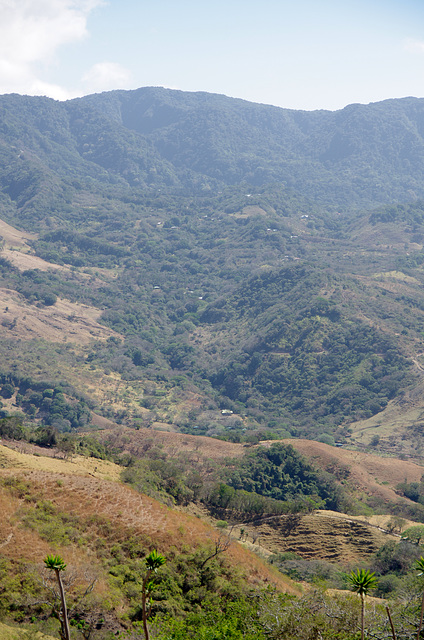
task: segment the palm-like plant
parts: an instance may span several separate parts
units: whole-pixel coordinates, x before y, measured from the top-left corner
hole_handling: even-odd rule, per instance
[[[348,578],[349,583],[352,590],[360,595],[361,599],[361,640],[364,640],[365,612],[365,598],[369,591],[377,586],[377,580],[374,573],[363,569],[357,569],[357,572],[352,571]]]
[[[424,611],[424,590],[423,593],[421,607],[420,617],[417,635],[417,640],[419,640],[420,635],[423,621]],[[421,556],[419,560],[417,560],[415,565],[415,569],[419,571],[418,576],[420,576],[424,575],[424,558]]]
[[[164,556],[160,554],[155,549],[146,557],[145,561],[147,569],[147,572],[143,580],[142,589],[142,613],[143,627],[145,638],[145,640],[149,640],[149,633],[147,625],[147,618],[150,612],[150,607],[147,611],[147,603],[154,586],[154,581],[152,577],[163,564],[165,564],[166,560]]]
[[[166,561],[165,557],[157,552],[155,549],[146,557],[145,562],[147,567],[150,572],[156,572]]]
[[[61,611],[58,615],[61,626],[61,636],[63,640],[70,640],[70,632],[66,602],[63,584],[62,582],[60,573],[66,569],[66,565],[60,556],[49,555],[44,559],[44,563],[47,569],[54,571],[57,579],[61,601]]]

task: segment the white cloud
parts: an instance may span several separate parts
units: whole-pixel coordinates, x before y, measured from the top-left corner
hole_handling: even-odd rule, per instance
[[[404,48],[408,51],[412,53],[417,53],[424,54],[424,41],[420,41],[412,39],[407,39],[405,42]]]
[[[90,93],[95,92],[106,91],[112,89],[128,88],[131,80],[131,72],[120,64],[111,62],[102,62],[92,66],[82,78],[86,88]]]
[[[94,8],[103,4],[103,0],[0,0],[0,93],[15,92],[30,94],[47,95],[60,99],[67,97],[65,88],[42,81],[43,73],[48,66],[54,62],[57,49],[62,45],[77,41],[87,36],[87,17]]]

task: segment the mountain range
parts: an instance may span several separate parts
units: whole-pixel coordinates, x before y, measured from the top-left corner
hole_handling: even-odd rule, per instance
[[[174,186],[194,191],[244,183],[259,186],[276,182],[328,206],[350,208],[399,201],[407,201],[422,197],[424,146],[424,108],[422,99],[406,98],[367,105],[353,104],[339,111],[297,111],[256,104],[212,94],[175,91],[158,88],[144,88],[134,91],[113,91],[60,103],[49,99],[7,95],[1,97],[3,151],[10,163],[13,157],[13,147],[24,146],[29,157],[19,157],[31,172],[31,162],[63,178],[87,176],[104,182],[115,181],[134,187]]]

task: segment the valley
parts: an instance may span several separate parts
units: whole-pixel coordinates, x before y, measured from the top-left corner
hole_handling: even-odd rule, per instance
[[[297,112],[206,94],[146,88],[135,91],[115,91],[62,102],[20,95],[0,96],[0,634],[14,639],[59,637],[42,560],[51,552],[64,558],[72,618],[72,639],[140,638],[146,556],[155,549],[167,559],[153,587],[151,624],[157,640],[209,639],[212,627],[218,640],[292,640],[293,621],[282,631],[275,620],[303,620],[299,638],[356,638],[360,602],[347,594],[351,572],[359,568],[376,572],[373,637],[387,637],[384,603],[390,601],[402,640],[416,630],[421,584],[414,568],[422,553],[420,528],[424,520],[424,174],[422,125],[424,101],[412,98],[349,107],[337,112]],[[405,623],[404,593],[412,606]]]

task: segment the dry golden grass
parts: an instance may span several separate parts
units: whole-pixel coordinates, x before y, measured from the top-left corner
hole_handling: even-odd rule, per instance
[[[193,453],[212,460],[217,460],[242,456],[247,450],[243,445],[219,440],[202,436],[196,436],[144,428],[138,430],[122,427],[116,427],[112,429],[106,429],[98,433],[97,437],[124,451],[137,455],[142,454],[146,446],[150,444],[160,447],[169,455],[176,455],[182,453]]]
[[[360,563],[370,557],[384,544],[391,540],[399,540],[395,536],[385,533],[378,528],[344,514],[328,512],[318,512],[314,514],[297,515],[292,525],[288,527],[287,523],[290,516],[278,516],[266,518],[254,524],[250,523],[242,525],[245,542],[250,548],[265,555],[274,554],[291,551],[306,559],[322,559],[347,565],[354,563]],[[234,533],[240,535],[241,526],[235,528]]]
[[[267,212],[262,208],[256,205],[247,205],[239,212],[231,214],[230,215],[235,218],[248,218],[252,216],[263,215],[267,215]]]
[[[0,235],[4,241],[4,245],[1,253],[3,257],[7,259],[20,270],[33,269],[38,269],[44,271],[51,269],[62,269],[69,270],[69,267],[53,264],[45,261],[32,254],[32,249],[28,244],[28,240],[36,239],[38,235],[25,232],[17,229],[0,219]]]
[[[51,263],[40,258],[32,254],[27,252],[27,248],[23,247],[21,250],[9,249],[5,249],[1,252],[2,256],[11,262],[17,268],[22,271],[30,269],[37,269],[42,271],[55,270],[69,271],[71,267]]]
[[[3,640],[57,640],[51,636],[48,636],[39,631],[29,630],[13,627],[0,622],[0,639]]]
[[[28,340],[36,338],[40,338],[54,342],[72,342],[78,344],[86,344],[94,339],[105,340],[109,337],[119,335],[112,330],[105,326],[99,324],[98,320],[102,312],[96,308],[62,299],[58,299],[53,306],[40,307],[29,304],[24,298],[15,291],[7,289],[0,289],[0,335],[9,339],[19,339]]]
[[[284,530],[284,517],[254,526],[248,523],[235,528],[234,535],[239,538],[242,527],[247,535],[247,547],[265,557],[270,554],[291,550],[304,557],[319,558],[346,563],[358,562],[371,555],[389,539],[399,539],[380,530],[390,521],[391,515],[367,518],[348,516],[344,514],[323,511],[313,515],[302,517],[300,528],[290,536]],[[317,467],[325,469],[348,482],[349,486],[378,500],[381,504],[406,500],[396,494],[395,489],[398,482],[419,480],[423,471],[422,467],[410,462],[332,447],[323,443],[304,440],[285,440],[285,444],[290,444]],[[143,429],[135,431],[122,427],[103,431],[101,436],[120,448],[125,449],[136,455],[146,455],[146,450],[150,445],[159,446],[171,457],[182,453],[201,466],[203,460],[212,460],[215,464],[224,459],[242,456],[249,449],[241,445],[207,438]],[[262,442],[261,446],[269,446],[276,441]]]
[[[387,272],[378,273],[374,274],[374,278],[386,278],[398,280],[405,282],[412,283],[419,283],[418,279],[407,275],[401,271],[391,271]]]
[[[389,523],[393,518],[391,514],[364,516],[366,515],[350,516],[329,510],[321,510],[316,513],[317,516],[326,516],[347,518],[353,521],[359,522],[382,529],[386,531],[390,527]],[[404,524],[403,525],[402,530],[417,524],[415,521],[409,520],[406,518],[401,518]]]
[[[0,235],[4,241],[4,245],[1,253],[3,257],[7,259],[20,270],[33,269],[39,269],[45,271],[49,269],[62,269],[69,270],[69,267],[53,264],[45,261],[32,254],[32,249],[28,244],[28,240],[33,240],[37,238],[37,234],[28,233],[17,229],[0,219]]]
[[[35,455],[22,452],[0,445],[0,474],[3,473],[8,469],[21,469],[45,471],[61,474],[79,475],[86,476],[90,475],[102,479],[118,481],[122,468],[112,462],[79,456],[75,456],[70,460],[66,460],[59,458],[55,458],[48,456]]]
[[[37,236],[33,234],[19,230],[10,225],[3,220],[0,219],[0,236],[4,239],[6,246],[11,247],[25,247],[29,249],[27,241],[35,239]]]
[[[0,289],[0,309],[2,313],[0,325],[0,335],[8,338],[28,340],[35,338],[41,338],[54,342],[73,342],[77,344],[86,344],[94,338],[102,340],[117,334],[108,328],[97,323],[102,311],[90,306],[59,299],[54,305],[46,307],[38,307],[27,303],[24,298],[15,291],[7,289]],[[53,270],[60,270],[71,271],[69,266],[59,265],[48,262],[34,255],[28,241],[38,236],[20,231],[0,219],[0,236],[6,241],[0,254],[20,270],[37,269],[42,271]],[[91,275],[80,272],[74,276],[80,281],[88,279]]]
[[[171,549],[195,548],[210,541],[211,546],[218,533],[212,526],[200,517],[169,508],[117,482],[121,468],[108,462],[92,459],[79,458],[69,461],[25,453],[0,446],[0,477],[12,476],[27,482],[34,500],[50,500],[60,513],[75,514],[90,529],[90,539],[96,539],[103,523],[109,523],[105,536],[113,536],[117,541],[133,536],[160,549],[165,554]],[[296,592],[296,587],[265,564],[252,550],[264,555],[291,550],[306,558],[325,558],[331,561],[358,562],[376,551],[390,537],[377,528],[385,523],[379,520],[366,522],[336,513],[322,512],[316,515],[303,516],[295,529],[288,534],[284,529],[284,517],[270,519],[255,526],[247,525],[243,527],[248,535],[249,550],[236,541],[240,535],[240,527],[233,532],[235,540],[225,555],[231,564],[241,567],[252,583],[270,583],[285,591]],[[349,484],[382,500],[399,500],[394,491],[396,484],[404,480],[420,480],[422,468],[410,462],[355,452],[305,440],[286,440],[316,465],[342,474],[347,472]],[[218,460],[243,455],[247,449],[241,445],[200,437],[142,429],[138,431],[124,428],[103,430],[102,436],[112,440],[115,445],[133,452],[141,451],[147,445],[161,446],[170,456],[182,453],[193,458]],[[28,503],[25,496],[18,498],[3,487],[0,492],[0,548],[3,555],[10,557],[23,556],[33,562],[52,550],[34,531],[20,526],[20,510]],[[69,561],[83,565],[95,559],[95,550],[89,546],[82,549],[71,546],[63,551]]]
[[[349,485],[358,491],[379,498],[384,503],[401,500],[395,491],[396,485],[406,480],[408,482],[419,481],[424,472],[424,467],[412,462],[391,457],[382,457],[372,454],[334,447],[320,442],[300,439],[289,439],[281,441],[292,446],[315,466],[336,473],[347,474]],[[135,430],[123,427],[107,428],[98,434],[99,438],[110,443],[120,449],[136,455],[145,455],[146,447],[153,445],[161,447],[167,455],[190,454],[192,459],[207,459],[217,462],[226,458],[242,457],[250,448],[245,445],[217,440],[212,438],[144,429]],[[279,441],[262,441],[259,446],[270,446]]]
[[[394,488],[400,483],[406,480],[408,482],[419,481],[424,471],[423,467],[412,462],[389,457],[382,457],[372,454],[333,447],[316,441],[300,440],[284,440],[290,444],[316,466],[334,472],[346,470],[348,473],[347,480],[350,486],[367,495],[375,497],[382,501],[382,504],[402,500],[396,493]]]
[[[36,503],[47,499],[61,513],[75,515],[84,525],[84,530],[93,544],[82,548],[71,545],[63,549],[54,550],[61,553],[72,567],[83,567],[97,562],[95,540],[100,537],[123,541],[133,536],[158,549],[165,554],[171,549],[195,548],[207,544],[213,545],[218,532],[200,518],[172,509],[117,482],[120,468],[111,463],[92,459],[76,458],[73,462],[22,453],[0,446],[0,478],[12,478],[25,488],[20,494],[0,486],[0,548],[3,555],[10,558],[20,557],[35,563],[53,550],[35,531],[21,525],[22,510],[33,509]],[[278,589],[292,593],[299,593],[298,586],[266,565],[260,558],[234,541],[225,555],[232,566],[240,567],[247,580],[253,584],[261,583],[274,584]],[[107,480],[112,477],[115,481]]]
[[[411,353],[410,356],[416,369],[420,373],[421,379],[414,388],[406,391],[402,398],[391,400],[383,411],[370,418],[355,422],[350,425],[353,440],[363,445],[369,445],[373,436],[378,435],[382,443],[391,448],[396,456],[396,450],[407,454],[414,459],[417,458],[424,461],[422,442],[420,436],[410,439],[414,431],[414,425],[422,424],[424,417],[424,381],[421,376],[424,369],[422,361],[422,353]]]

